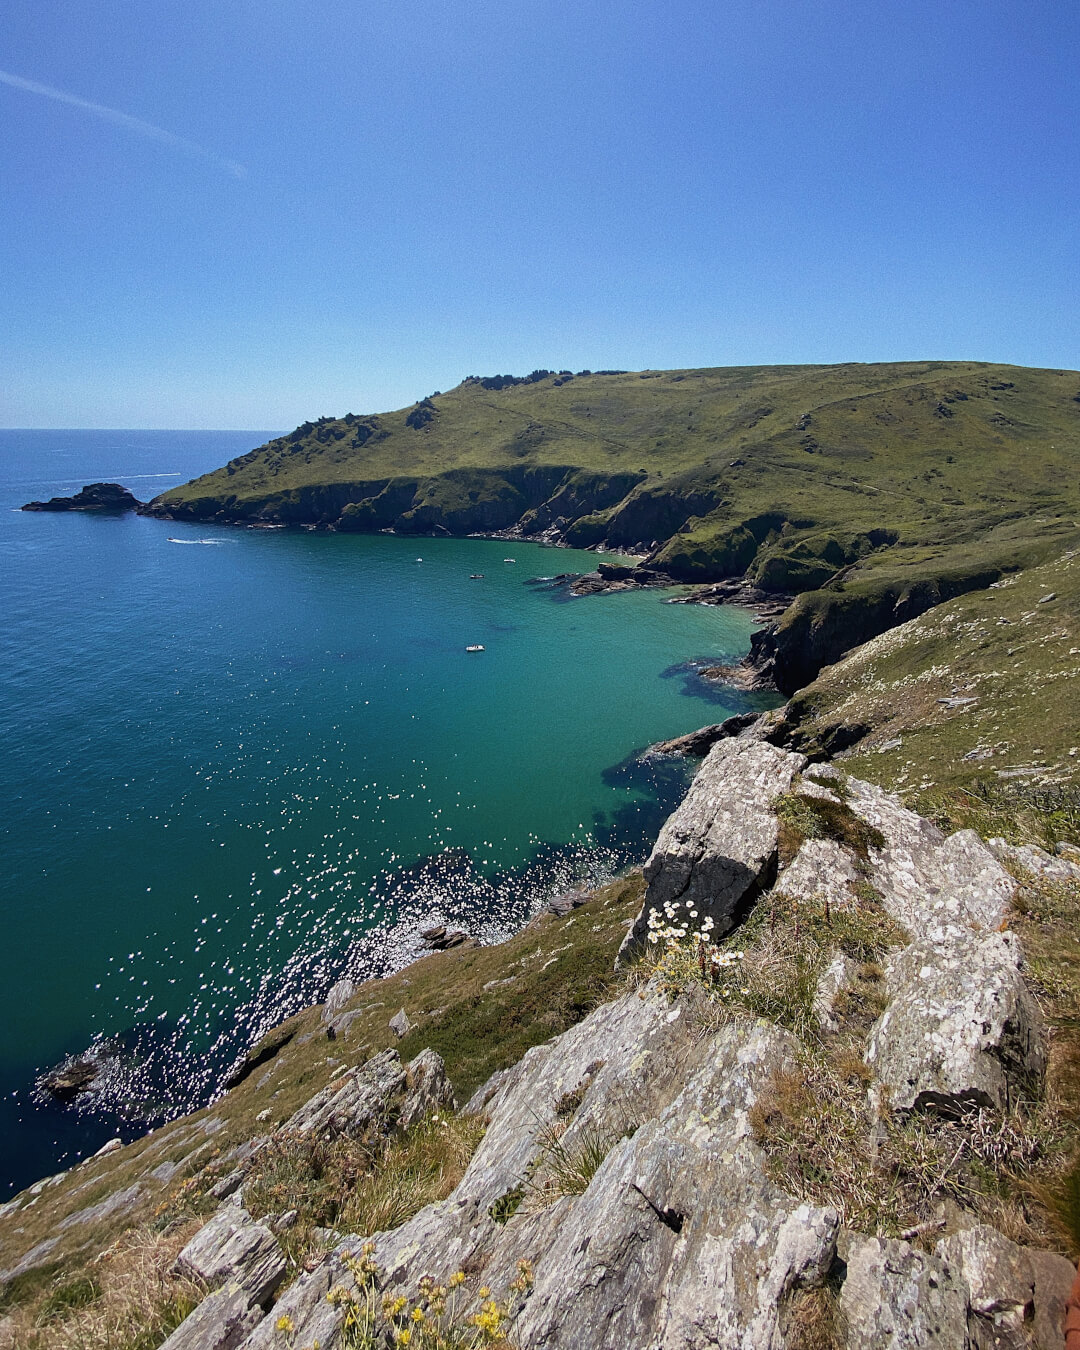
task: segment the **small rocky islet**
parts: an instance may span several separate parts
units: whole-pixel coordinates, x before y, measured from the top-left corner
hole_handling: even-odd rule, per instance
[[[138,510],[146,505],[120,484],[99,482],[84,486],[78,493],[68,497],[54,497],[45,501],[32,501],[22,506],[22,511],[47,512],[82,511],[104,513],[119,513]]]

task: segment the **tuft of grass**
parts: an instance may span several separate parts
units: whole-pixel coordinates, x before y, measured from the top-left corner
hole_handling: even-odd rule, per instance
[[[429,1117],[402,1136],[388,1139],[356,1140],[341,1136],[326,1140],[303,1135],[283,1135],[275,1138],[257,1154],[244,1192],[246,1208],[258,1219],[296,1210],[295,1222],[279,1236],[295,1274],[322,1245],[315,1229],[327,1229],[364,1235],[401,1226],[428,1204],[447,1197],[461,1179],[484,1132],[483,1120],[474,1116],[441,1115]]]
[[[842,1350],[847,1345],[846,1322],[841,1308],[839,1288],[831,1279],[819,1285],[797,1289],[790,1295],[781,1311],[781,1325],[783,1332],[785,1350]]]
[[[866,1094],[868,1071],[851,1057],[835,1058],[820,1050],[806,1053],[797,1069],[777,1073],[750,1111],[750,1126],[765,1155],[768,1174],[802,1199],[835,1205],[845,1226],[886,1237],[925,1238],[930,1245],[942,1233],[948,1212],[963,1211],[995,1226],[1015,1241],[1060,1249],[1068,1246],[1058,1217],[1045,1198],[1047,1183],[1062,1168],[1068,1138],[1056,1103],[1024,1103],[1005,1114],[974,1108],[953,1119],[922,1113],[874,1115]]]
[[[607,1155],[623,1135],[605,1132],[595,1126],[588,1126],[567,1145],[560,1124],[556,1123],[542,1133],[540,1141],[542,1151],[530,1183],[533,1194],[540,1205],[549,1205],[562,1196],[575,1196],[583,1194]]]
[[[848,1028],[867,1029],[883,1007],[883,975],[876,958],[906,939],[903,931],[876,902],[837,909],[816,901],[797,901],[775,890],[761,900],[744,923],[718,949],[695,938],[668,943],[659,957],[643,960],[637,979],[655,978],[670,996],[695,988],[704,988],[709,998],[700,1016],[705,1025],[718,1026],[738,1016],[768,1019],[791,1030],[806,1041],[815,1042],[823,1036],[813,1006],[818,979],[836,952],[841,952],[861,964],[857,982],[841,1002],[841,1015]]]
[[[774,806],[780,826],[780,859],[785,864],[792,860],[803,842],[808,839],[827,838],[850,848],[863,863],[869,862],[869,849],[883,849],[886,841],[881,831],[863,821],[843,800],[836,801],[795,791],[778,797]],[[833,787],[831,780],[822,780],[825,786]]]
[[[175,1274],[175,1257],[193,1232],[191,1226],[167,1236],[145,1227],[130,1230],[89,1265],[70,1273],[10,1314],[15,1345],[20,1350],[155,1350],[204,1297],[205,1289],[200,1283]]]
[[[74,1312],[93,1303],[101,1297],[101,1283],[93,1274],[82,1272],[70,1278],[58,1281],[46,1296],[38,1308],[36,1320],[41,1325],[66,1319]]]

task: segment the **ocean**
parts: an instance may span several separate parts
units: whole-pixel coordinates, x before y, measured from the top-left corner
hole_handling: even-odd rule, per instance
[[[696,666],[738,659],[747,650],[753,622],[741,609],[670,605],[654,590],[573,599],[535,578],[594,568],[596,555],[495,540],[409,539],[179,524],[138,517],[19,513],[23,501],[73,492],[89,481],[119,481],[144,500],[265,441],[273,432],[1,431],[0,444],[0,590],[3,600],[0,716],[5,968],[0,987],[0,1194],[69,1165],[117,1134],[126,1139],[209,1099],[223,1069],[284,1015],[321,998],[337,976],[381,974],[419,953],[418,930],[437,922],[457,923],[490,942],[515,930],[557,891],[640,862],[689,780],[685,764],[636,758],[648,744],[766,702],[702,682]],[[90,1095],[63,1107],[34,1088],[41,1071],[94,1045],[105,1067]]]

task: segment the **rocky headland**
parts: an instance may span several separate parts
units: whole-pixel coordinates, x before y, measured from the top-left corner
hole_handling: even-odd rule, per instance
[[[353,1350],[386,1345],[638,1348],[1029,1350],[1064,1346],[1080,1239],[1080,986],[1075,953],[1080,921],[1080,550],[1076,374],[957,363],[922,364],[474,379],[398,414],[319,420],[153,502],[152,515],[253,525],[524,537],[633,554],[587,574],[535,579],[577,595],[691,582],[679,600],[750,605],[763,620],[745,662],[696,675],[791,696],[777,711],[744,714],[641,752],[691,755],[701,767],[642,870],[592,894],[562,896],[500,948],[439,927],[422,936],[428,955],[398,974],[357,987],[347,980],[250,1049],[212,1106],[40,1182],[0,1209],[0,1347],[169,1345],[170,1350]],[[79,1095],[85,1070],[74,1060],[53,1086]],[[89,1340],[105,1315],[129,1339]]]

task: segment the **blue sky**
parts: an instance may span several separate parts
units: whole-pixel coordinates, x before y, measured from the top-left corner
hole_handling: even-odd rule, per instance
[[[310,417],[398,407],[472,373],[525,372],[537,366],[637,368],[787,362],[962,358],[1080,367],[1080,7],[1062,0],[873,0],[677,0],[635,7],[624,0],[348,0],[6,0],[0,53],[0,426],[288,427]]]

